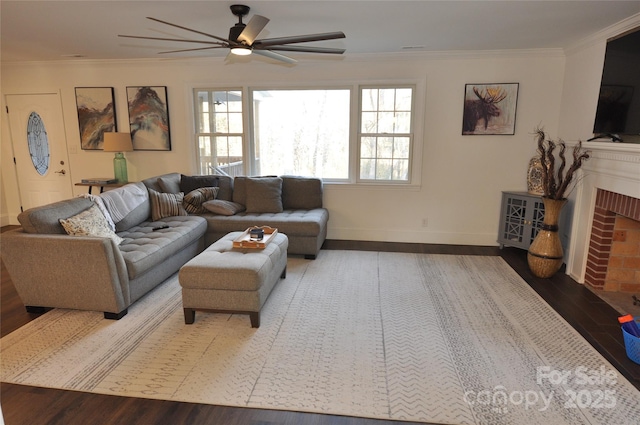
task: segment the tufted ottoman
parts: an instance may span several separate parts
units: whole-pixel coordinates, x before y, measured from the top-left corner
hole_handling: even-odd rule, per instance
[[[252,327],[257,328],[260,324],[260,310],[279,278],[284,278],[286,274],[288,240],[287,236],[281,233],[276,234],[273,240],[263,249],[245,249],[233,248],[233,240],[240,236],[243,232],[231,232],[211,245],[204,251],[185,264],[179,271],[179,282],[182,288],[182,295],[185,323],[192,324],[195,320],[195,310],[203,310],[213,312],[249,314]]]

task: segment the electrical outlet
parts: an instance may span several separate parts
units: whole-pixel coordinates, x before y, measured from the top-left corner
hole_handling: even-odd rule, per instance
[[[428,220],[427,218],[423,218],[422,221],[422,227],[428,227]]]

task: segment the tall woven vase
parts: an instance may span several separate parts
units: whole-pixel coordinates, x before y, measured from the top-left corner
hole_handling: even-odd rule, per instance
[[[542,227],[529,248],[527,257],[530,270],[536,277],[543,278],[548,278],[552,276],[559,270],[563,263],[563,250],[558,231],[558,222],[561,210],[568,200],[565,199],[557,200],[543,197],[545,213]]]

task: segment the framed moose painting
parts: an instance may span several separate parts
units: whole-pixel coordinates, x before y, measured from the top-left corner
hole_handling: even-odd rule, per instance
[[[496,84],[465,84],[465,90],[462,135],[511,135],[515,134],[516,109],[519,83],[498,83]]]

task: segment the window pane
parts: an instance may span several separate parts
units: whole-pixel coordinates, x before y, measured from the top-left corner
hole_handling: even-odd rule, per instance
[[[50,156],[49,147],[49,143],[46,130],[43,122],[40,116],[37,112],[31,112],[27,124],[27,140],[28,148],[34,168],[35,168],[39,175],[45,175],[49,168],[49,162]]]
[[[362,159],[360,162],[360,178],[363,179],[370,180],[375,179],[375,160],[371,159]]]
[[[378,89],[362,89],[362,111],[376,111],[378,102],[377,100],[378,94]]]
[[[378,129],[377,133],[395,133],[394,127],[395,119],[393,112],[380,112],[378,115]]]
[[[394,158],[409,158],[410,138],[406,137],[395,137],[394,140]]]
[[[392,160],[388,159],[376,160],[376,169],[375,178],[381,180],[391,180],[392,172]]]
[[[273,175],[292,174],[321,177],[327,179],[348,179],[349,157],[349,123],[350,91],[345,89],[321,90],[258,90],[253,92],[255,144],[255,158],[256,168],[253,174],[264,175]]]
[[[377,112],[362,112],[362,124],[361,133],[378,133],[378,116]]]
[[[411,112],[397,112],[395,118],[395,133],[410,133],[411,129],[410,125],[411,123]]]
[[[228,129],[229,133],[243,133],[242,113],[230,113],[228,116]]]
[[[383,111],[393,111],[395,106],[395,89],[380,89],[379,92],[379,101],[378,110]]]
[[[409,161],[407,160],[395,159],[393,166],[393,180],[408,180],[409,167]]]
[[[360,154],[362,158],[375,158],[376,152],[376,138],[372,137],[362,137],[361,150]]]
[[[379,158],[393,158],[393,138],[387,137],[378,137],[377,156]]]
[[[402,89],[396,89],[396,105],[395,107],[396,111],[410,111],[412,104],[412,89],[406,88]]]

